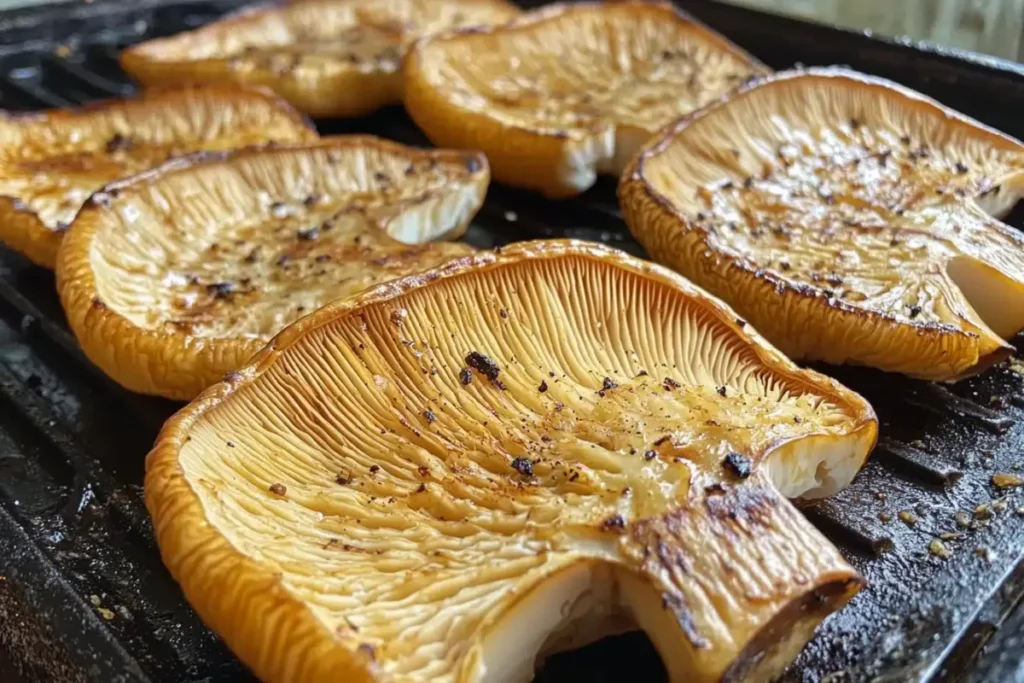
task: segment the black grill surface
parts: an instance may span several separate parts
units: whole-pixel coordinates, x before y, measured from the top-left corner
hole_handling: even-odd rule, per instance
[[[128,394],[87,363],[65,325],[51,275],[0,249],[0,616],[0,680],[242,682],[253,678],[193,613],[160,562],[141,496],[144,457],[175,403]],[[806,513],[840,548],[871,584],[847,608],[828,620],[784,681],[1024,681],[1024,610],[1014,610],[1024,591],[1024,495],[997,491],[989,482],[993,473],[1020,471],[1024,450],[1024,373],[1005,365],[954,387],[922,383],[863,369],[821,368],[871,399],[883,424],[879,448],[852,486],[832,499],[807,507]],[[72,105],[134,91],[115,61],[119,49],[136,41],[198,26],[240,6],[237,0],[199,2],[98,0],[48,9],[0,14],[0,109],[23,110]],[[1018,137],[1024,136],[1024,72],[1017,64],[841,31],[704,1],[692,0],[685,7],[774,67],[840,63],[904,83]],[[555,202],[495,185],[468,238],[480,247],[521,239],[568,236],[602,241],[638,254],[615,204],[613,182],[604,181],[577,201]],[[657,656],[643,635],[628,635],[554,658],[541,670],[541,681],[664,680]],[[399,109],[363,121],[318,121],[322,133],[371,132],[414,144],[426,141]],[[928,553],[929,541],[942,535],[953,556],[945,560]],[[953,517],[966,512],[966,529]],[[1024,212],[1009,218],[1019,227]]]

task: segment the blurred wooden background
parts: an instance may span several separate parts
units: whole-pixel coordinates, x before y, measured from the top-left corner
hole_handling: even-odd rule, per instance
[[[732,3],[808,19],[831,23],[854,29],[870,29],[882,35],[895,36],[906,35],[919,40],[926,40],[943,45],[976,51],[1017,61],[1024,61],[1024,0],[727,0]]]

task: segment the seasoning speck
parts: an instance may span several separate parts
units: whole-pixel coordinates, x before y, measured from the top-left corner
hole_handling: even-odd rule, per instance
[[[532,462],[528,459],[523,457],[517,457],[512,460],[511,465],[520,475],[527,477],[531,477],[534,475]]]
[[[607,392],[618,387],[617,383],[608,377],[604,377],[602,383],[602,388],[598,392],[601,397],[605,396]]]
[[[720,396],[725,397],[727,396],[727,387],[723,385],[718,387],[717,387],[716,391]]]
[[[464,368],[460,370],[459,377],[460,384],[464,386],[468,386],[472,381],[473,376],[471,370],[468,368]]]
[[[549,388],[547,382],[543,380],[542,381],[538,387],[538,391],[542,393],[546,392]]]
[[[723,460],[723,466],[730,471],[736,476],[742,479],[749,477],[751,473],[751,462],[748,457],[736,452],[730,452]]]
[[[654,449],[648,450],[644,453],[644,459],[649,461],[657,457],[657,452]]]
[[[370,466],[369,471],[372,475],[380,471],[380,466],[375,464]]]
[[[671,391],[677,389],[681,387],[680,383],[670,377],[665,377],[663,381],[663,386],[667,391]]]
[[[352,478],[351,477],[342,473],[336,474],[335,480],[337,484],[344,486],[352,482]]]
[[[625,521],[619,513],[608,518],[601,523],[601,528],[606,531],[620,531],[624,529],[625,525]]]
[[[997,473],[991,476],[992,484],[1001,489],[1019,487],[1024,485],[1024,480],[1020,475],[1009,473]]]
[[[424,417],[428,423],[434,423],[437,419],[436,415],[430,410],[428,409],[423,412]]]
[[[282,484],[278,483],[274,483],[269,486],[269,491],[274,494],[278,496],[285,496],[287,493],[287,488]]]
[[[931,554],[944,559],[949,559],[952,555],[952,553],[946,545],[939,539],[936,538],[931,540],[928,546],[928,549]]]
[[[957,162],[955,168],[956,172],[959,174],[966,174],[969,169],[965,164],[961,162]]]
[[[494,360],[483,354],[476,351],[472,351],[465,356],[465,361],[469,367],[474,368],[494,383],[497,380],[500,372],[500,368]]]

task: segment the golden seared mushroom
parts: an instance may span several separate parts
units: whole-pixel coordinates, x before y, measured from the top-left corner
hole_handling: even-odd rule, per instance
[[[70,325],[87,356],[108,375],[130,390],[178,399],[188,399],[241,365],[286,325],[329,302],[389,279],[418,272],[473,251],[468,245],[430,242],[460,236],[481,204],[490,178],[484,155],[440,150],[419,150],[368,136],[328,138],[310,145],[203,155],[171,162],[161,168],[107,188],[82,210],[59,253],[56,282]]]
[[[1012,352],[1004,341],[1024,328],[1024,239],[996,218],[1009,210],[1024,191],[1024,145],[898,85],[834,67],[777,74],[669,127],[634,160],[620,183],[619,199],[633,234],[656,260],[671,266],[727,301],[790,357],[867,365],[926,379],[953,380],[981,370]]]
[[[637,627],[647,632],[661,654],[673,683],[768,679],[795,656],[821,619],[848,601],[863,581],[785,498],[828,495],[849,482],[874,444],[878,424],[865,400],[826,377],[797,368],[718,301],[669,271],[607,248],[578,242],[534,242],[473,256],[330,305],[285,330],[236,375],[211,388],[167,424],[148,460],[145,491],[163,558],[194,607],[264,682],[384,681],[529,682],[537,657]]]
[[[317,117],[358,117],[402,101],[401,62],[408,44],[424,34],[457,27],[502,23],[519,14],[519,10],[503,0],[310,0],[289,6],[264,8],[242,12],[189,32],[145,42],[126,49],[121,56],[121,66],[145,85],[172,82],[223,82],[268,86],[304,112]]]
[[[204,150],[220,150],[270,142],[292,143],[316,139],[317,135],[305,119],[282,100],[260,90],[213,86],[166,90],[124,100],[113,100],[77,109],[52,110],[28,114],[0,114],[0,241],[39,265],[53,269],[58,247],[68,226],[89,195],[111,181],[158,165],[172,156]]]
[[[409,53],[405,66],[405,106],[411,116],[436,145],[485,151],[497,180],[557,197],[576,195],[593,185],[599,172],[617,175],[642,144],[656,131],[679,116],[707,104],[766,68],[727,40],[667,4],[634,2],[560,4],[539,9],[503,26],[437,35],[419,42]]]

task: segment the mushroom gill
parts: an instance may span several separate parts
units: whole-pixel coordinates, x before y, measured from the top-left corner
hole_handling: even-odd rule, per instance
[[[236,375],[210,389],[168,423],[147,461],[146,498],[164,560],[199,613],[264,681],[530,681],[536,657],[638,626],[648,633],[664,659],[671,681],[768,680],[796,655],[817,624],[859,590],[861,578],[783,496],[827,495],[850,480],[874,444],[878,424],[864,399],[824,376],[797,368],[718,301],[669,271],[600,246],[576,242],[534,242],[475,255],[330,305],[286,329]]]
[[[436,35],[415,44],[404,66],[406,110],[436,145],[485,151],[498,180],[558,197],[576,195],[594,184],[598,173],[618,174],[647,138],[676,117],[707,104],[753,76],[766,73],[768,69],[721,36],[667,4],[642,2],[582,2],[542,7],[502,26]]]
[[[107,101],[76,109],[56,109],[24,114],[0,114],[0,241],[40,266],[53,269],[58,247],[76,213],[94,191],[117,179],[151,168],[174,156],[204,150],[220,150],[270,142],[293,143],[316,139],[316,133],[302,116],[280,99],[259,90],[220,86],[191,86],[176,90],[162,90],[127,99]]]
[[[953,380],[979,371],[1012,353],[1005,339],[1024,329],[1024,238],[997,219],[1024,193],[1024,145],[894,83],[835,68],[789,72],[769,77],[665,129],[634,160],[620,183],[619,198],[632,232],[655,259],[674,268],[726,300],[790,357],[869,365],[926,379]]]
[[[369,136],[327,138],[307,146],[255,149],[176,160],[152,172],[109,187],[80,212],[60,251],[56,279],[68,320],[86,355],[111,377],[131,390],[188,399],[242,364],[286,325],[331,301],[392,278],[422,271],[473,251],[468,245],[430,242],[460,236],[483,201],[490,175],[483,155],[440,150],[419,150]]]
[[[406,49],[416,38],[439,30],[504,22],[519,14],[519,9],[503,0],[310,0],[290,6],[259,8],[240,12],[195,30],[134,45],[121,53],[122,68],[146,85],[200,81],[253,84],[269,87],[303,111],[317,117],[357,117],[402,101],[401,63]]]

